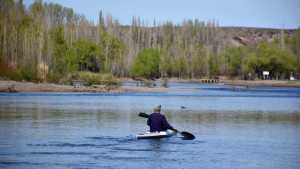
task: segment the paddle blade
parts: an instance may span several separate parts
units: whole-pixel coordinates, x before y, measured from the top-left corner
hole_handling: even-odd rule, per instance
[[[151,115],[149,115],[143,112],[140,112],[138,115],[141,117],[147,118]]]
[[[191,140],[195,139],[195,136],[192,134],[188,132],[184,131],[179,133],[184,137],[181,139],[187,140]]]

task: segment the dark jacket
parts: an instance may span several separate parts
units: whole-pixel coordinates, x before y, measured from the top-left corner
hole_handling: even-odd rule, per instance
[[[168,129],[172,129],[173,131],[173,128],[167,121],[164,115],[163,115],[159,113],[153,112],[155,113],[152,113],[149,117],[147,121],[147,123],[150,127],[150,132],[162,131],[166,131]]]

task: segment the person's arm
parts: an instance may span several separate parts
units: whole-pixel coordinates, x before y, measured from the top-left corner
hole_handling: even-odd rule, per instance
[[[149,127],[151,122],[150,121],[150,117],[152,116],[149,116],[147,120],[147,124]]]
[[[165,129],[170,129],[176,131],[178,131],[172,127],[168,122],[165,116],[163,114],[162,118],[162,122]]]

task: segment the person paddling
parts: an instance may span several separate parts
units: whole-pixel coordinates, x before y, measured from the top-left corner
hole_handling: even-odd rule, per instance
[[[168,129],[172,130],[176,132],[178,131],[172,127],[168,122],[165,116],[160,113],[161,111],[161,105],[158,106],[154,108],[154,112],[150,115],[147,121],[147,125],[150,126],[150,132],[155,132],[166,131]]]

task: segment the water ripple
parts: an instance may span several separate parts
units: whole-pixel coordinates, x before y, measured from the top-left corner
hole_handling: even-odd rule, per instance
[[[0,164],[5,165],[40,165],[43,163],[35,163],[31,162],[19,161],[7,161],[1,162],[0,160]]]
[[[91,155],[91,153],[81,152],[30,152],[30,154],[39,155]]]
[[[149,152],[156,151],[158,150],[151,148],[147,149],[139,148],[141,149],[137,148],[121,148],[115,147],[117,148],[112,148],[112,150],[121,151],[137,152]],[[170,150],[166,150],[160,149],[159,152],[177,152],[179,151]]]
[[[29,146],[44,147],[75,147],[73,148],[80,147],[101,147],[110,146],[117,145],[119,144],[114,144],[110,143],[106,144],[79,144],[67,143],[64,143],[60,144],[26,144]]]

